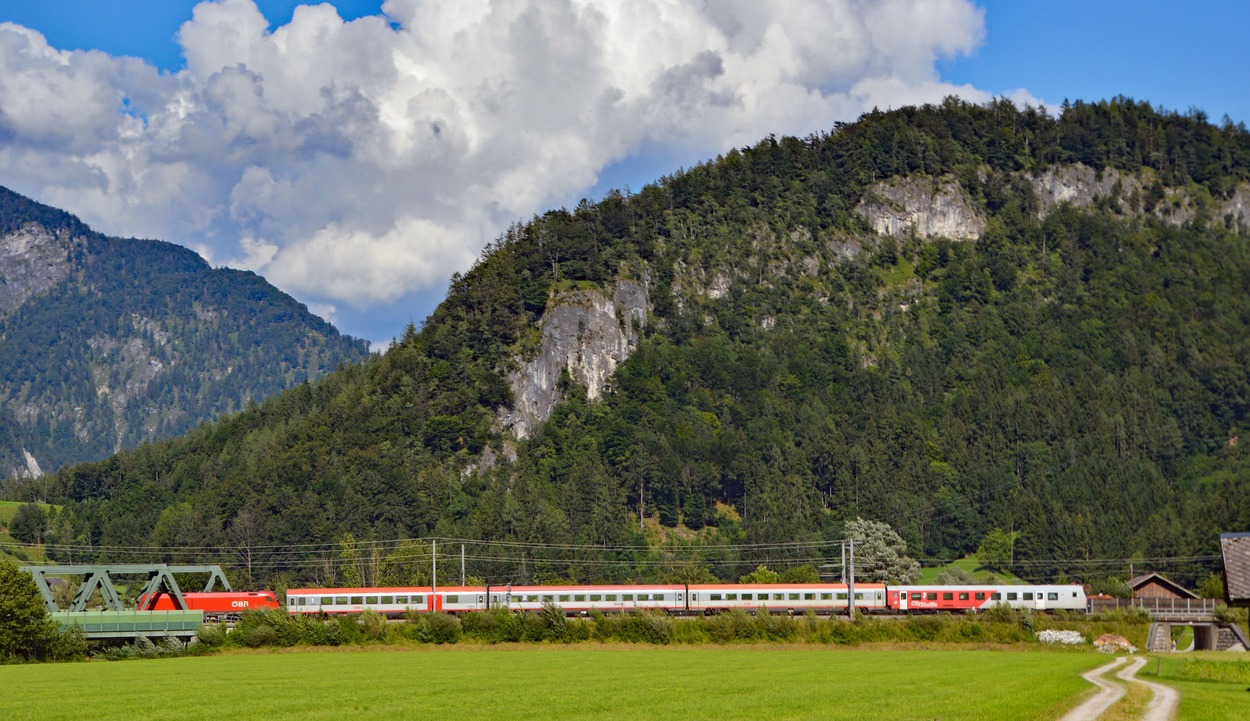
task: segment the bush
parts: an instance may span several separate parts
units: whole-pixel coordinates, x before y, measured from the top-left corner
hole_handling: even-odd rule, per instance
[[[717,643],[730,643],[751,640],[759,638],[759,628],[754,622],[753,618],[740,608],[734,608],[728,612],[708,618],[705,622],[708,634]]]
[[[947,625],[945,618],[934,615],[926,615],[924,616],[912,616],[906,621],[907,631],[913,639],[923,641],[934,641],[941,636]]]
[[[385,639],[387,631],[387,619],[380,613],[371,609],[367,609],[357,617],[357,623],[360,629],[360,634],[363,639],[367,641],[381,641]]]
[[[458,642],[461,634],[461,621],[455,616],[450,614],[438,612],[429,615],[427,619],[428,642],[439,644],[453,644]]]
[[[226,642],[227,634],[227,628],[224,624],[212,623],[207,623],[200,626],[196,633],[196,637],[200,643],[209,648],[216,648],[221,646]]]

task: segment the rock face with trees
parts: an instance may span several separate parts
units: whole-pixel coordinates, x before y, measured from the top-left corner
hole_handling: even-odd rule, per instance
[[[519,544],[473,567],[486,579],[740,578],[765,561],[748,550],[762,545],[843,539],[857,517],[890,524],[915,558],[948,559],[981,550],[998,566],[1034,580],[1090,574],[1089,558],[1180,557],[1213,553],[1217,529],[1250,527],[1250,458],[1244,433],[1250,404],[1250,216],[1250,136],[1245,127],[1119,100],[1069,105],[1059,117],[1001,100],[982,106],[960,102],[874,113],[810,138],[769,138],[644,188],[542,215],[508,230],[450,289],[447,298],[420,330],[411,327],[388,353],[295,388],[185,436],[59,471],[48,485],[65,504],[58,529],[107,557],[115,546],[215,546],[248,529],[254,569],[291,578],[312,574],[317,561],[275,550],[337,539],[468,538]],[[504,421],[525,411],[521,377],[544,362],[550,406],[517,433]],[[545,555],[538,543],[627,548],[610,562]],[[652,556],[677,545],[695,566],[665,566]],[[795,545],[766,560],[810,563],[811,546]],[[627,281],[646,289],[635,304],[617,298]],[[1196,568],[1169,568],[1184,583]]]
[[[233,412],[295,384],[315,380],[341,363],[362,360],[369,353],[366,342],[346,337],[252,272],[212,268],[191,250],[160,241],[110,238],[93,231],[73,216],[0,188],[0,478],[11,475],[36,477],[67,464],[99,459],[142,442],[179,435],[203,422]]]

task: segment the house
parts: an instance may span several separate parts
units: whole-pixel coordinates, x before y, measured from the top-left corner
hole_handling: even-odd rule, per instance
[[[1224,570],[1225,600],[1231,606],[1250,606],[1250,532],[1220,534]]]
[[[1183,600],[1200,598],[1197,594],[1157,573],[1151,573],[1135,577],[1128,582],[1133,599],[1176,599]]]

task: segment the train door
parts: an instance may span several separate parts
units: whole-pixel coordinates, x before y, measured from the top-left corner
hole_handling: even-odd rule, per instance
[[[476,608],[479,609],[486,607],[485,594],[477,594],[477,603]]]
[[[684,594],[681,590],[676,593],[676,605],[679,610],[688,610],[688,606],[684,599]]]
[[[699,594],[695,591],[691,591],[688,595],[689,598],[688,602],[687,609],[691,611],[695,611],[699,610],[698,600],[699,602]]]
[[[904,611],[908,611],[908,591],[899,591],[898,594],[898,606],[899,610]]]

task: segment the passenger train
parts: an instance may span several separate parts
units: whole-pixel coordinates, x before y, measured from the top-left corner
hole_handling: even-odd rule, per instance
[[[616,613],[645,610],[678,615],[709,615],[736,609],[777,614],[803,614],[810,611],[823,615],[848,612],[852,592],[846,584],[663,584],[651,585],[507,586],[314,588],[291,589],[286,592],[286,612],[293,614],[354,614],[372,610],[394,618],[409,612],[443,612],[455,614],[498,608],[534,613],[551,604],[569,615],[587,615],[593,611]],[[1078,585],[918,585],[894,586],[868,583],[854,585],[854,607],[868,613],[974,612],[1002,604],[1016,609],[1086,611],[1088,603],[1084,588]],[[184,594],[190,610],[203,610],[212,617],[235,614],[242,610],[281,607],[272,591]],[[172,600],[167,597],[141,601],[145,610],[173,609]]]

